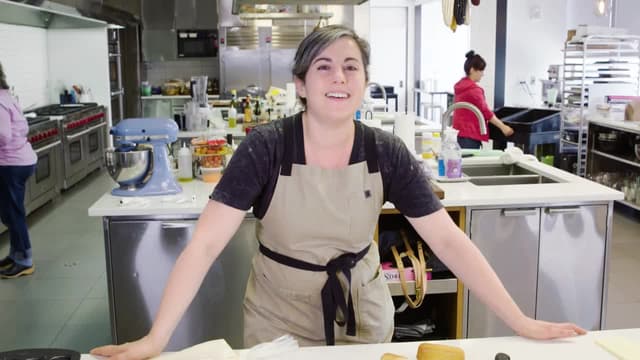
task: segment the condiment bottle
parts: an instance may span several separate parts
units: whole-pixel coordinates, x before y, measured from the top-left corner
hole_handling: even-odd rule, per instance
[[[178,153],[178,181],[191,181],[193,177],[192,160],[192,155],[190,149],[186,147],[186,145],[183,141],[182,147]]]

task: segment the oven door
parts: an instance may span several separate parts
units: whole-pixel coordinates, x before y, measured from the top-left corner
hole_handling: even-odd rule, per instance
[[[75,175],[82,173],[84,174],[86,170],[87,160],[86,147],[85,143],[86,139],[85,133],[89,130],[83,130],[83,131],[70,135],[65,135],[64,150],[64,178],[66,184]]]
[[[29,203],[32,203],[51,192],[55,194],[58,190],[58,183],[60,163],[60,154],[61,140],[55,142],[36,149],[37,161],[34,175],[29,178],[27,185]]]
[[[85,152],[87,155],[87,162],[91,165],[96,162],[98,167],[102,166],[105,143],[105,131],[106,123],[101,123],[93,126],[88,129],[85,135]]]

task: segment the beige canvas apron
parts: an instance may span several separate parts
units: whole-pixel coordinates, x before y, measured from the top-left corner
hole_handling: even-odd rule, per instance
[[[285,155],[273,197],[265,215],[257,226],[257,235],[262,250],[254,257],[244,301],[244,337],[245,347],[272,340],[284,334],[294,335],[302,346],[332,344],[330,337],[335,336],[335,343],[376,343],[390,341],[393,331],[394,308],[390,293],[381,275],[378,251],[373,236],[383,200],[383,187],[378,165],[373,131],[365,127],[364,137],[367,161],[353,164],[341,169],[325,169],[304,165],[304,148],[294,133],[302,134],[302,116],[284,120]],[[336,289],[336,281],[331,281],[329,274],[337,267],[345,268],[337,272],[339,291],[323,293],[323,289]],[[315,267],[315,271],[301,269],[296,262]],[[323,300],[321,294],[330,296],[332,301]],[[343,307],[335,306],[328,306],[329,303],[342,303]],[[348,311],[352,301],[353,312]],[[350,327],[353,334],[347,335]]]

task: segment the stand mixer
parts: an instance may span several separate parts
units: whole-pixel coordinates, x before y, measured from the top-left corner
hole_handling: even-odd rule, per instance
[[[111,191],[114,196],[147,196],[168,195],[180,193],[182,189],[175,179],[170,169],[168,154],[168,145],[177,140],[178,128],[176,123],[169,119],[134,118],[122,120],[110,130],[110,134],[114,136],[114,143],[117,148],[107,150],[105,154],[106,160],[106,166],[111,177],[121,186]]]

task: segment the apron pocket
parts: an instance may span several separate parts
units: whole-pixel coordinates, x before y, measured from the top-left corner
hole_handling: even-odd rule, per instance
[[[363,286],[357,288],[357,299],[355,307],[358,331],[357,333],[359,338],[367,342],[376,343],[384,342],[390,340],[393,330],[394,305],[390,293],[382,275],[382,271],[379,266],[374,277],[374,278]]]

